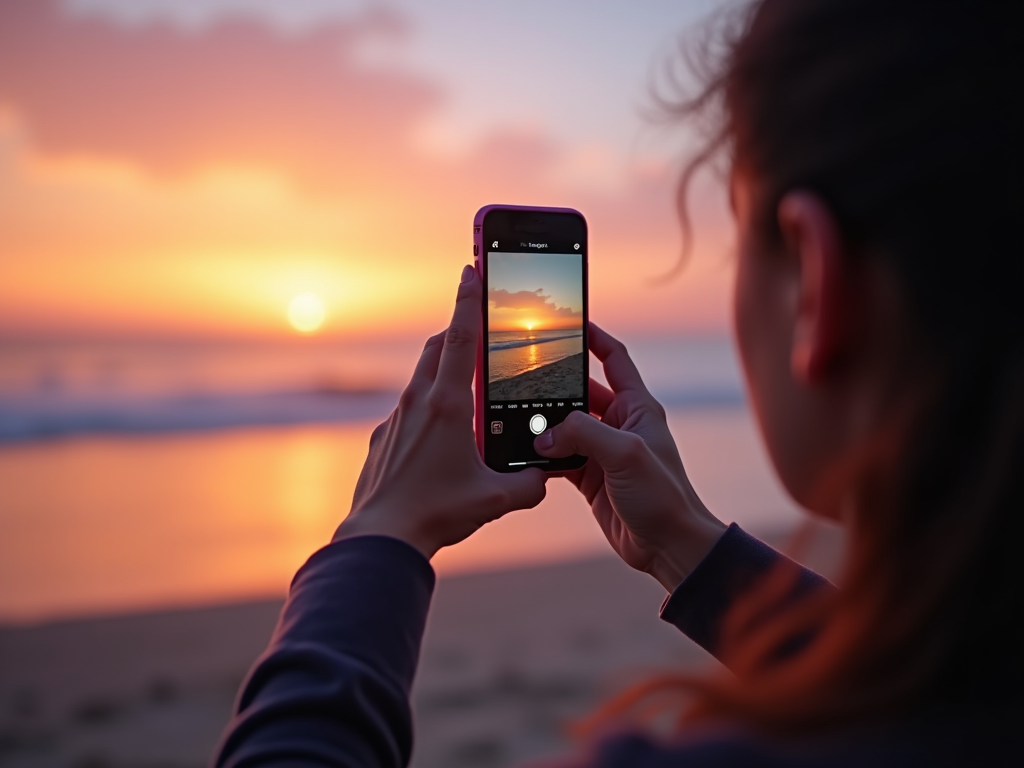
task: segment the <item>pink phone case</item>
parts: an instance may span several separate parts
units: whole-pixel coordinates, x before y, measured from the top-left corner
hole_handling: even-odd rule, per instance
[[[571,208],[491,204],[481,208],[475,213],[473,229],[474,237],[473,243],[474,265],[481,280],[485,277],[481,268],[481,256],[484,252],[482,228],[485,216],[492,210],[534,211],[550,213],[564,213],[577,215],[584,218],[580,212]],[[478,447],[481,457],[484,457],[484,395],[487,383],[483,381],[484,363],[484,347],[487,335],[487,329],[483,328],[480,336],[475,379],[475,430]],[[485,284],[484,299],[485,304],[481,308],[481,317],[483,317],[487,297]]]

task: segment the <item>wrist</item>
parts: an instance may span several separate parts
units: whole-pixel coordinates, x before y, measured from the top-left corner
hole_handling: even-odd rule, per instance
[[[686,523],[674,535],[667,537],[665,543],[651,560],[646,571],[671,593],[694,571],[727,530],[727,526],[709,513]]]
[[[673,556],[672,550],[665,550],[654,557],[649,564],[646,572],[662,585],[671,594],[690,573],[685,566],[678,558]]]
[[[372,535],[385,536],[403,541],[419,551],[429,561],[440,547],[436,546],[425,536],[421,535],[410,526],[402,523],[401,519],[395,516],[364,509],[357,512],[352,512],[341,522],[332,538],[332,542],[355,537]]]

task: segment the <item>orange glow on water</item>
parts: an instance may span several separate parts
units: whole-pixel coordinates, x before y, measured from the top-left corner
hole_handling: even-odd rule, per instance
[[[10,620],[222,601],[284,593],[295,570],[328,540],[349,509],[373,422],[328,426],[235,430],[210,434],[83,439],[0,449],[0,488],[4,489],[3,534],[0,538],[0,583],[18,587],[0,591],[0,617]],[[754,530],[796,519],[798,513],[779,487],[746,411],[670,413],[670,422],[695,486],[708,506]],[[564,480],[549,480],[547,499],[535,509],[516,512],[487,525],[461,545],[440,551],[432,563],[442,573],[505,567],[610,552],[582,496]]]

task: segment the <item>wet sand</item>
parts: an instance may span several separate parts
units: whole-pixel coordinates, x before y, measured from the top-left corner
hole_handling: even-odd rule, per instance
[[[440,578],[433,602],[413,698],[417,734],[412,768],[513,768],[529,760],[578,750],[563,726],[586,714],[623,687],[666,670],[698,672],[715,668],[716,661],[656,615],[665,593],[657,583],[610,556],[551,565]],[[280,610],[280,599],[260,602],[13,627],[0,627],[0,763],[9,768],[86,765],[107,768],[154,765],[169,767],[204,766],[229,715],[232,701],[248,667],[264,648]],[[798,558],[827,575],[834,575],[842,541],[835,529],[819,528]],[[777,545],[790,537],[769,536]]]
[[[494,400],[518,401],[539,398],[580,398],[584,395],[582,391],[583,375],[583,352],[510,378],[491,382],[489,386],[489,399]]]

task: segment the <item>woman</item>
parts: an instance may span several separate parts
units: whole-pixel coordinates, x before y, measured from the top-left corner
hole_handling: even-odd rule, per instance
[[[603,742],[580,766],[747,765],[1023,765],[1024,582],[1017,564],[1024,513],[1024,264],[1018,229],[1024,221],[1022,3],[871,0],[762,0],[726,35],[724,54],[698,98],[675,107],[681,116],[703,111],[719,121],[702,159],[726,153],[739,242],[734,304],[736,336],[753,408],[773,463],[788,492],[809,512],[847,525],[851,551],[838,590],[711,514],[693,492],[659,407],[620,343],[594,326],[591,347],[604,366],[610,389],[592,382],[593,417],[577,413],[535,441],[544,456],[589,455],[575,481],[615,551],[630,565],[655,577],[670,593],[662,615],[722,659],[736,676],[724,681],[663,681],[661,694],[683,688],[698,695],[673,740],[655,743],[639,735]],[[535,506],[545,495],[540,470],[500,476],[483,467],[473,441],[471,384],[478,338],[481,283],[467,266],[450,328],[429,340],[396,412],[374,432],[352,508],[333,540],[300,570],[270,648],[251,672],[219,754],[217,765],[311,764],[393,766],[407,764],[412,744],[408,697],[434,578],[428,559],[509,510]]]

